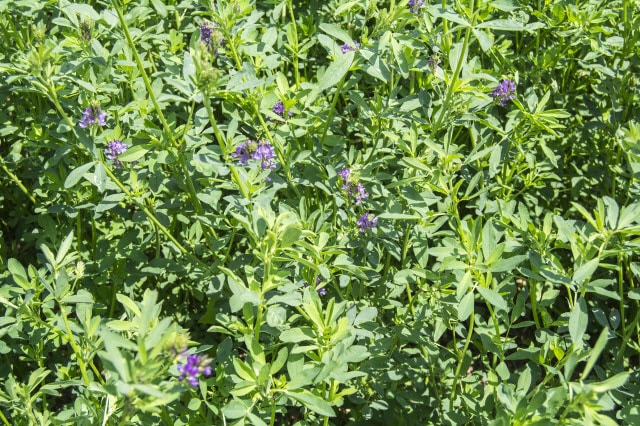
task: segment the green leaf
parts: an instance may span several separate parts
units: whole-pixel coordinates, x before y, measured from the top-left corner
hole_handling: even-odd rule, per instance
[[[449,53],[449,65],[452,72],[455,72],[456,69],[460,60],[464,63],[460,64],[463,65],[465,64],[468,53],[468,49],[464,51],[461,59],[461,54],[462,54],[465,47],[464,43],[460,42],[451,46]]]
[[[603,329],[596,343],[590,352],[589,358],[586,364],[583,372],[580,379],[582,381],[586,379],[605,347],[608,339],[608,328],[603,328]]]
[[[257,378],[253,370],[244,362],[238,358],[234,358],[233,363],[236,373],[242,379],[251,382],[256,382]]]
[[[479,30],[473,27],[472,31],[474,35],[478,41],[482,50],[485,52],[489,51],[493,44],[493,41],[491,37],[484,31]]]
[[[73,239],[73,232],[70,232],[65,238],[61,244],[56,255],[56,264],[61,264],[66,256],[69,249],[70,249]]]
[[[340,28],[332,24],[327,23],[323,23],[318,27],[327,34],[343,42],[352,43],[353,41],[349,34]]]
[[[167,8],[162,0],[151,0],[151,4],[152,3],[154,8],[162,18],[166,18],[167,16]]]
[[[122,162],[133,162],[138,160],[146,154],[150,150],[145,147],[141,145],[137,145],[132,147],[128,149],[122,154],[118,155],[118,159]]]
[[[289,391],[284,391],[287,395],[301,403],[306,407],[321,415],[331,417],[336,416],[330,404],[322,398],[306,390],[302,389],[301,390]]]
[[[519,22],[511,20],[505,19],[494,19],[496,20],[486,21],[476,25],[476,28],[484,28],[496,30],[511,31],[520,31],[524,30],[524,26]]]
[[[9,270],[15,282],[21,287],[26,290],[32,287],[26,271],[20,262],[14,258],[10,258],[7,263],[8,270]]]
[[[458,24],[462,25],[463,27],[467,27],[471,26],[469,22],[455,12],[449,9],[445,9],[441,7],[437,6],[433,6],[429,8],[430,14],[435,17],[439,17]]]
[[[84,290],[80,290],[77,295],[72,295],[64,297],[60,302],[63,304],[71,304],[84,303],[93,304],[95,303],[92,294]]]
[[[588,320],[587,305],[585,299],[581,297],[574,306],[570,314],[568,327],[572,342],[577,346],[581,346],[583,337],[587,327]]]
[[[134,301],[127,296],[119,293],[116,296],[117,300],[127,308],[138,317],[142,316],[140,310]]]
[[[280,236],[279,247],[284,248],[288,247],[299,241],[302,231],[298,228],[296,224],[291,225],[287,226]]]
[[[421,216],[408,214],[398,213],[383,213],[378,216],[379,219],[401,220],[418,220],[423,218],[419,217]]]
[[[235,419],[240,418],[246,415],[247,411],[247,408],[241,401],[233,399],[222,409],[222,411],[226,418],[231,419]]]
[[[342,54],[333,62],[329,66],[325,71],[321,79],[319,80],[318,85],[319,90],[322,91],[332,87],[335,85],[346,75],[350,68],[354,58],[354,52],[349,52],[345,54]]]
[[[418,170],[422,170],[428,173],[432,173],[432,168],[428,167],[427,165],[423,163],[419,160],[415,158],[407,157],[405,157],[400,160],[400,165],[409,166],[407,167],[413,168]]]
[[[482,287],[477,285],[476,289],[485,300],[498,309],[508,310],[508,305],[506,301],[502,297],[499,293],[491,289]]]
[[[283,347],[278,353],[276,358],[271,365],[269,373],[273,375],[279,372],[285,364],[289,355],[287,347]]]
[[[284,342],[296,343],[311,340],[315,340],[315,336],[313,332],[310,328],[306,327],[301,327],[299,328],[295,328],[283,331],[280,335],[280,340]]]
[[[184,80],[188,83],[192,82],[196,75],[196,68],[192,58],[189,52],[185,50],[183,58],[183,76]]]
[[[64,188],[67,189],[73,187],[84,175],[86,173],[95,165],[95,162],[91,162],[78,167],[69,173],[69,174],[65,180],[64,184]]]
[[[465,321],[470,315],[474,308],[474,292],[469,292],[463,296],[459,304],[458,309],[458,321]]]
[[[620,387],[624,385],[628,379],[630,372],[622,372],[608,379],[601,382],[597,383],[590,384],[591,389],[597,393],[603,393]]]
[[[378,310],[374,307],[366,307],[359,312],[354,321],[354,325],[359,325],[366,322],[372,321],[376,316],[378,312]]]
[[[595,258],[581,266],[574,272],[572,279],[575,283],[580,284],[591,277],[597,268],[599,264],[599,258]]]
[[[131,377],[129,369],[129,364],[114,342],[121,340],[112,333],[104,329],[101,331],[105,348],[105,352],[98,352],[106,367],[111,366],[113,367],[112,372],[117,372],[119,379],[125,382],[131,382]]]
[[[251,335],[245,335],[245,344],[249,350],[252,359],[259,362],[261,364],[265,364],[266,362],[264,351],[262,347],[258,341],[254,339]]]

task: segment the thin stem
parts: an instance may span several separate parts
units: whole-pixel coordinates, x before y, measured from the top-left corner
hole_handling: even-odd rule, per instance
[[[474,311],[473,309],[470,316],[470,320],[467,336],[456,370],[450,398],[450,411],[453,411],[457,384],[459,380],[460,373],[466,352],[469,346],[471,339],[474,327]]]
[[[30,192],[22,183],[18,177],[8,169],[2,158],[0,156],[0,167],[10,178],[27,197],[33,204],[36,204],[36,200],[34,196]]]
[[[437,118],[432,130],[432,135],[435,135],[439,131],[452,99],[453,93],[457,82],[464,58],[468,49],[469,41],[472,27],[475,25],[475,17],[474,12],[475,0],[470,0],[470,15],[473,17],[471,26],[466,29],[462,48],[450,83],[448,87],[444,102],[440,110]]]
[[[111,179],[120,189],[130,199],[139,207],[148,218],[178,249],[181,253],[202,267],[206,270],[210,270],[210,266],[206,264],[196,257],[189,251],[184,248],[167,229],[153,214],[146,206],[137,200],[134,196],[120,181],[113,173],[110,169],[103,164],[106,173]]]
[[[261,328],[262,317],[263,317],[264,304],[261,302],[258,308],[254,329],[254,337],[256,341],[259,341],[260,332]]]
[[[207,94],[203,97],[205,107],[216,138],[221,149],[223,156],[226,156],[227,152],[226,142],[223,135],[218,126],[211,107],[210,100]],[[242,195],[246,199],[250,198],[249,194],[247,189],[240,178],[237,168],[233,165],[229,165],[234,182],[235,182],[238,186]]]
[[[329,128],[332,121],[336,105],[342,89],[346,80],[348,73],[341,78],[341,79],[336,89],[329,111],[319,144],[323,145],[325,139]]]
[[[530,284],[530,289],[529,293],[531,305],[531,307],[536,327],[536,329],[540,329],[541,328],[537,310],[537,299],[535,282],[536,281],[532,280],[528,283]]]
[[[69,324],[67,314],[63,304],[59,302],[60,311],[64,322],[67,333],[67,338],[76,356],[83,380],[86,386],[89,386],[90,380],[87,374],[86,367],[84,363],[80,349],[75,341],[74,337]]]
[[[624,271],[623,260],[623,256],[620,252],[618,255],[618,274],[619,286],[620,306],[619,311],[620,309],[620,315],[621,323],[624,328],[626,324],[625,303],[626,298],[624,292]]]
[[[8,420],[4,415],[0,409],[0,418],[6,426],[10,426],[10,424]]]
[[[638,310],[634,319],[630,325],[629,323],[628,331],[625,332],[623,325],[623,333],[624,333],[622,342],[619,347],[618,353],[614,363],[615,365],[619,364],[624,356],[626,349],[626,347],[633,331],[637,326],[640,319],[640,310]]]
[[[293,50],[293,64],[294,72],[295,84],[296,92],[300,87],[300,79],[298,66],[298,52],[299,46],[297,30],[297,26],[294,15],[292,4],[292,0],[288,0],[287,4],[293,30],[293,35],[295,46],[291,46]]]
[[[301,195],[293,180],[288,162],[283,158],[283,148],[279,143],[274,140],[268,127],[260,111],[259,106],[251,94],[246,94],[254,114],[258,119],[265,134],[269,142],[274,148],[279,161],[283,169],[292,188],[298,197]],[[225,32],[224,35],[229,41],[228,45],[231,51],[238,71],[242,71],[242,65],[236,48],[229,34]]]
[[[202,215],[204,211],[196,193],[194,185],[189,173],[184,156],[179,149],[179,145],[174,136],[173,131],[169,125],[165,117],[154,93],[148,76],[141,59],[137,51],[122,12],[117,5],[117,0],[111,0],[118,15],[125,37],[133,55],[142,78],[155,110],[161,122],[165,132],[173,148],[177,150],[176,154],[186,182],[189,197],[198,215]]]

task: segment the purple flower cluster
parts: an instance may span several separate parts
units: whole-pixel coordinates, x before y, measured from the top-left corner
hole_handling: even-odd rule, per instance
[[[106,126],[106,122],[107,114],[101,110],[99,106],[91,105],[84,110],[82,118],[79,123],[80,128],[86,128],[92,125]]]
[[[411,12],[414,13],[418,13],[421,6],[422,7],[424,5],[424,1],[422,0],[409,0],[408,6],[409,6]]]
[[[362,200],[368,198],[369,195],[362,184],[358,180],[358,172],[352,173],[351,168],[343,168],[338,174],[340,175],[342,182],[342,189],[347,195],[347,197],[355,200],[355,205],[362,205]],[[360,232],[365,232],[368,230],[377,226],[378,218],[373,215],[373,214],[363,213],[355,223],[360,227]]]
[[[290,117],[294,114],[290,111],[286,111],[284,104],[282,101],[279,101],[274,104],[272,111],[273,113],[279,116],[284,120],[286,120],[285,113],[286,112],[287,112],[288,117]]]
[[[356,206],[362,204],[362,200],[368,198],[369,195],[366,191],[363,185],[357,180],[357,176],[351,175],[351,169],[347,168],[343,168],[339,173],[342,179],[342,190],[346,192],[348,196],[354,198]]]
[[[354,42],[353,46],[348,43],[344,43],[341,48],[343,54],[345,54],[350,51],[354,51],[358,50],[360,46],[359,42],[355,41]]]
[[[499,86],[490,93],[496,101],[497,100],[500,106],[505,106],[507,102],[515,98],[515,94],[516,86],[514,82],[510,80],[504,80],[498,85]]]
[[[90,41],[92,37],[92,31],[90,23],[85,21],[82,21],[79,26],[82,39],[85,41]]]
[[[356,223],[360,228],[360,231],[364,233],[365,232],[370,229],[377,227],[378,218],[371,214],[365,213],[360,216]]]
[[[325,296],[327,294],[327,290],[323,287],[321,288],[317,288],[320,283],[322,283],[322,279],[319,277],[317,278],[316,279],[316,288],[317,294],[321,296]],[[305,280],[303,284],[303,285],[305,288],[309,286],[309,285]]]
[[[198,376],[202,375],[208,377],[213,373],[210,364],[209,366],[210,360],[205,356],[192,354],[187,356],[186,361],[182,364],[178,365],[177,369],[180,374],[179,379],[181,381],[187,379],[190,386],[195,387],[198,385]]]
[[[440,59],[438,56],[434,55],[433,55],[428,58],[427,63],[431,69],[432,68],[435,71],[437,67],[438,67],[440,63]]]
[[[200,26],[200,42],[206,47],[209,52],[213,51],[213,54],[217,56],[219,52],[219,47],[224,44],[224,39],[222,35],[218,29],[216,24],[208,21],[204,21]]]
[[[274,169],[276,166],[274,160],[276,156],[274,148],[268,141],[263,140],[258,142],[248,140],[242,143],[237,146],[235,152],[231,154],[232,157],[238,159],[241,165],[247,165],[249,159],[260,161],[262,170],[266,170],[267,168]]]
[[[118,159],[118,155],[122,154],[128,149],[128,145],[116,139],[108,143],[107,147],[104,150],[105,155],[109,160],[113,161],[117,168],[122,168],[122,163]]]

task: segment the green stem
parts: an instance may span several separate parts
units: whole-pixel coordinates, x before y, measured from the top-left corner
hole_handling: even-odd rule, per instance
[[[254,340],[259,341],[260,332],[261,328],[262,317],[263,317],[264,304],[262,301],[258,307],[258,310],[255,324],[254,329]]]
[[[136,205],[148,218],[177,248],[181,253],[202,267],[206,270],[210,270],[210,266],[206,264],[196,257],[189,251],[184,248],[167,229],[151,212],[146,206],[137,200],[134,196],[120,181],[107,166],[103,162],[103,167],[106,173],[110,178],[130,200],[136,204]]]
[[[470,0],[470,15],[473,17],[471,26],[466,29],[462,48],[450,83],[448,87],[444,102],[440,110],[432,129],[432,135],[436,135],[440,128],[450,105],[455,87],[462,67],[463,60],[468,49],[469,41],[472,27],[475,25],[475,17],[474,12],[475,0]]]
[[[0,418],[6,426],[10,426],[10,424],[8,420],[4,415],[0,409]]]
[[[9,170],[3,160],[0,156],[0,166],[2,169],[18,187],[27,197],[33,204],[36,204],[36,199],[22,183],[16,175]]]
[[[198,215],[202,215],[204,211],[199,199],[197,197],[194,185],[189,173],[184,156],[179,149],[179,145],[174,136],[173,131],[169,125],[165,117],[154,93],[148,76],[141,59],[135,47],[123,14],[117,4],[117,0],[112,0],[112,3],[118,15],[128,45],[133,55],[140,73],[143,79],[145,86],[155,110],[161,122],[165,132],[172,146],[176,151],[180,166],[184,175],[190,200],[193,204]]]
[[[288,0],[287,3],[289,13],[293,30],[293,34],[295,46],[291,46],[294,51],[292,52],[293,56],[293,61],[295,84],[295,88],[297,92],[300,87],[300,79],[298,65],[298,51],[299,47],[297,30],[297,26],[294,15],[292,4],[292,0]]]
[[[536,329],[540,329],[541,328],[537,310],[537,298],[535,282],[536,281],[532,280],[528,283],[530,284],[530,289],[529,293],[531,305],[531,307],[536,327]]]
[[[320,144],[323,145],[329,128],[332,121],[335,110],[336,105],[342,89],[346,80],[348,73],[341,78],[334,94],[324,128],[322,134],[320,141]]]
[[[274,426],[275,424],[276,405],[276,403],[275,396],[273,396],[271,402],[271,411],[270,422],[270,426]]]
[[[620,315],[621,323],[623,326],[623,330],[626,325],[625,302],[626,299],[624,295],[624,274],[623,255],[618,253],[618,274],[619,286],[618,291],[619,289],[620,303]]]
[[[256,116],[267,138],[271,145],[273,146],[279,161],[287,177],[288,181],[295,193],[297,197],[300,197],[301,195],[294,182],[290,170],[289,163],[284,160],[283,153],[283,147],[274,140],[268,127],[260,111],[259,106],[251,94],[247,94],[247,97],[251,105],[252,111]],[[236,68],[240,72],[242,69],[242,65],[236,48],[229,33],[224,32],[224,37],[229,41],[228,45],[232,53]]]
[[[457,365],[453,384],[450,399],[450,411],[453,411],[457,385],[460,377],[460,373],[466,352],[470,344],[471,339],[474,328],[474,310],[471,311],[469,327],[466,340]]]
[[[637,326],[640,319],[640,310],[638,310],[634,319],[631,324],[630,323],[627,332],[624,328],[628,328],[623,325],[623,341],[619,347],[619,351],[614,364],[619,364],[624,355],[628,342],[634,330]]]
[[[60,311],[64,322],[67,333],[67,338],[76,356],[83,380],[86,386],[89,386],[90,380],[87,374],[86,367],[84,363],[80,349],[77,345],[69,324],[67,314],[63,304],[59,302]]]
[[[223,155],[223,157],[227,155],[227,149],[226,142],[223,135],[218,126],[214,115],[212,110],[210,100],[207,94],[203,98],[205,107],[211,124],[214,131],[214,134],[217,140]],[[243,197],[246,199],[250,198],[249,195],[248,190],[243,183],[238,173],[237,169],[234,165],[230,165],[231,174],[234,181],[238,186]]]

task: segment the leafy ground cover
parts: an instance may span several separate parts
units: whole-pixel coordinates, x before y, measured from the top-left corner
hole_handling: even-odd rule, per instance
[[[638,0],[519,1],[335,0],[68,1],[2,0],[0,4],[0,143],[0,355],[0,422],[6,425],[219,425],[634,424],[640,423],[640,123],[640,21]]]

